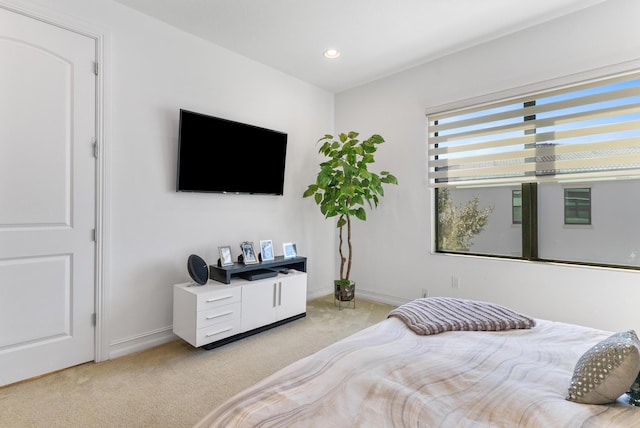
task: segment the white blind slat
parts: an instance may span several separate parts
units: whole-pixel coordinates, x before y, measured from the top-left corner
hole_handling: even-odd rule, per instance
[[[492,127],[480,128],[443,136],[436,136],[430,137],[430,143],[435,144],[446,142],[464,140],[486,136],[510,133],[521,131],[533,131],[537,129],[586,121],[619,117],[630,114],[637,113],[640,111],[640,104],[622,107],[613,107],[601,110],[575,113],[561,116],[523,121],[516,123]],[[620,126],[623,129],[627,129],[624,120]]]
[[[508,119],[519,118],[576,107],[584,106],[592,104],[640,96],[640,87],[631,87],[613,91],[581,97],[578,97],[546,104],[536,105],[520,108],[516,108],[508,111],[491,114],[439,124],[430,124],[431,131],[439,133],[446,130],[505,120]]]
[[[503,100],[495,101],[467,107],[460,108],[448,111],[430,114],[429,117],[431,121],[440,121],[465,114],[470,114],[493,108],[498,108],[516,104],[523,104],[529,101],[546,97],[550,97],[599,87],[606,85],[631,81],[640,78],[640,71],[637,71],[613,76],[603,79],[596,79],[588,82],[572,85],[568,85],[554,89],[536,92]]]
[[[430,183],[436,186],[458,185],[462,183],[484,184],[508,180],[517,182],[547,180],[557,177],[563,179],[581,176],[615,177],[619,175],[640,174],[640,73],[636,72],[601,80],[520,97],[429,116],[428,166]],[[508,105],[508,111],[499,111]]]
[[[486,154],[449,159],[447,158],[439,158],[429,160],[429,167],[454,167],[457,165],[461,165],[473,163],[490,162],[493,160],[498,160],[523,159],[538,156],[550,156],[586,152],[594,152],[599,149],[612,150],[631,148],[636,148],[640,143],[637,138],[624,138],[615,140],[604,140],[567,146],[560,145],[552,146],[546,146],[540,145],[532,147],[526,149]],[[596,166],[599,164],[597,158],[592,158]]]

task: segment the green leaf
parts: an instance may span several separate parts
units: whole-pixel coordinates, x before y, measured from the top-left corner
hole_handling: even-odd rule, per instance
[[[354,139],[358,137],[359,135],[359,133],[354,131],[350,131],[348,134],[348,136],[350,139]]]
[[[320,147],[319,152],[320,153],[325,154],[323,155],[328,156],[330,152],[331,148],[331,143],[328,141],[327,141]]]
[[[365,179],[369,179],[373,176],[372,175],[365,167],[363,168],[361,168],[357,171],[359,171],[359,176]]]
[[[320,205],[323,198],[323,195],[320,193],[316,193],[315,196],[315,201],[317,205]]]
[[[347,196],[352,196],[355,194],[356,188],[351,184],[346,184],[348,185],[344,185],[341,190],[342,194],[349,195]]]
[[[364,202],[362,196],[358,195],[355,195],[351,200],[351,204],[352,206],[359,205],[363,205]]]
[[[397,178],[394,176],[390,174],[389,174],[384,177],[383,177],[381,181],[385,183],[394,184],[398,184]]]
[[[337,222],[337,228],[339,228],[343,226],[347,223],[347,220],[343,217],[341,217]]]
[[[304,198],[308,197],[312,195],[317,191],[318,187],[317,185],[309,185],[308,189],[304,192],[303,197]]]
[[[325,174],[322,174],[318,175],[318,180],[317,182],[319,187],[324,189],[325,188],[329,187],[328,186],[331,182],[332,181],[331,176],[329,176]]]
[[[381,136],[378,134],[374,134],[366,141],[368,141],[373,144],[380,144],[385,142],[385,141],[382,136]]]
[[[356,210],[355,215],[357,218],[363,221],[366,221],[366,211],[364,210],[365,209],[361,207]]]

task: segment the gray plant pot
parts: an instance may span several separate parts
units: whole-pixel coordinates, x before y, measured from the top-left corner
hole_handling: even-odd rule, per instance
[[[348,302],[353,300],[355,296],[355,282],[352,281],[348,284],[341,284],[339,280],[334,280],[334,293],[335,299],[344,302]]]

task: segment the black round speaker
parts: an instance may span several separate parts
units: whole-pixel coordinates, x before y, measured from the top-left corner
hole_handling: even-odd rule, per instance
[[[203,285],[207,283],[209,276],[209,271],[207,263],[200,257],[193,254],[188,257],[187,266],[188,272],[192,279],[198,284]]]

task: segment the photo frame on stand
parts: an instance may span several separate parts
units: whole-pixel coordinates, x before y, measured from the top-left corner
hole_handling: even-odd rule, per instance
[[[218,246],[219,254],[220,266],[229,266],[234,264],[232,257],[231,248],[230,246],[220,246],[219,248]]]
[[[284,259],[288,259],[297,257],[297,252],[296,245],[293,243],[283,243],[283,249]]]
[[[260,243],[260,248],[261,260],[264,261],[272,261],[275,259],[272,242],[271,240],[261,240]]]
[[[254,264],[258,262],[253,244],[253,242],[245,241],[240,244],[241,250],[242,250],[243,262],[245,264]]]

